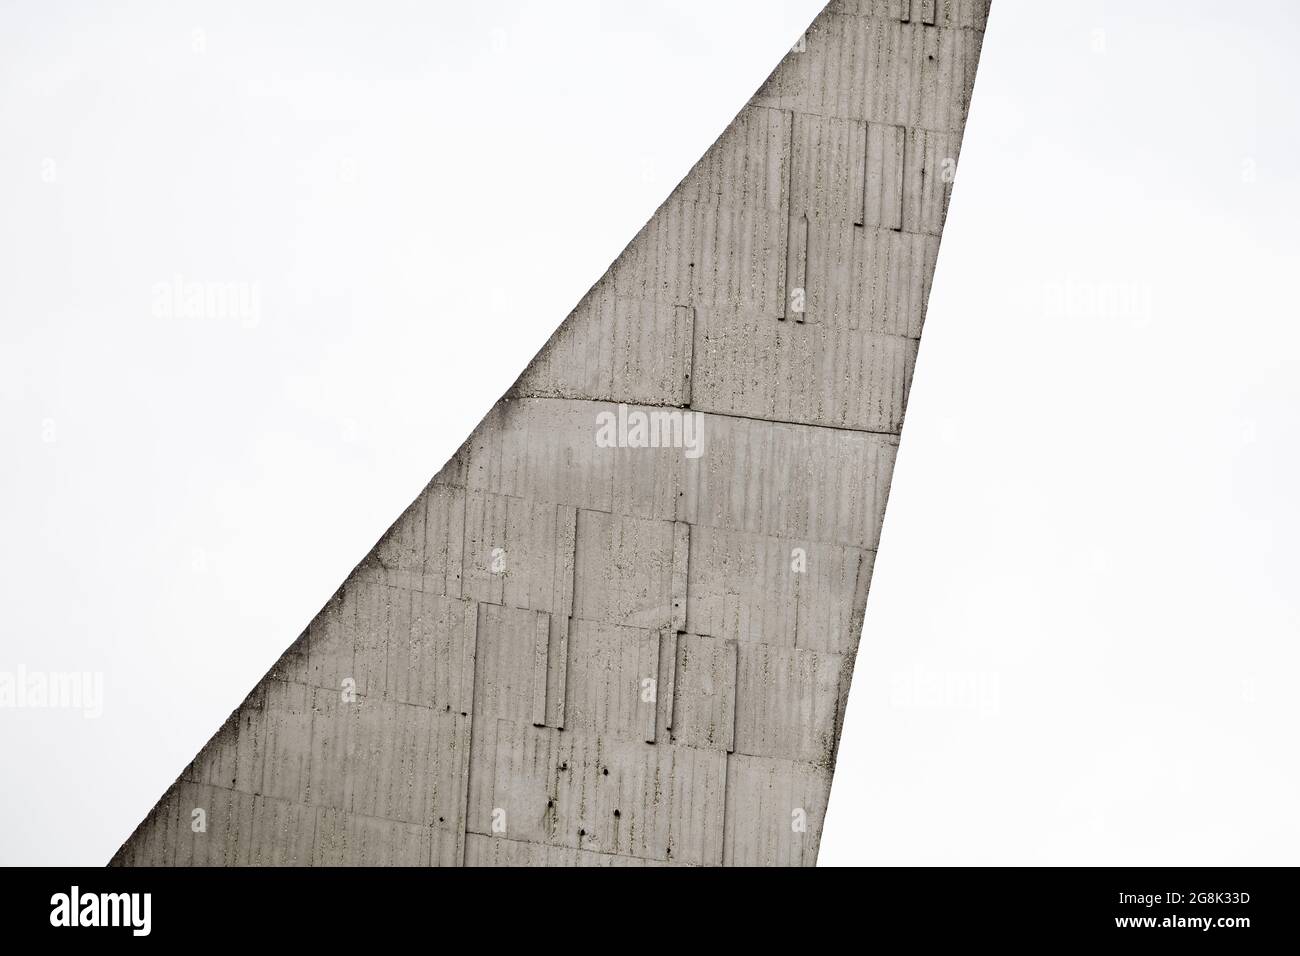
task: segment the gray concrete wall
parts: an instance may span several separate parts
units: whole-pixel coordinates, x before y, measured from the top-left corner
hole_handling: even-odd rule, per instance
[[[836,0],[570,316],[542,352],[209,743],[116,855],[114,864],[805,865],[814,863],[862,616],[988,6],[987,0]],[[663,416],[660,447],[639,447],[636,413]]]

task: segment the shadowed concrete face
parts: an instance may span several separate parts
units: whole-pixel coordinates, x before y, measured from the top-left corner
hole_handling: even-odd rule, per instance
[[[385,864],[507,865],[812,864],[815,860],[844,706],[928,294],[987,13],[987,0],[835,0],[571,315],[520,378],[198,756],[113,859],[116,864]]]

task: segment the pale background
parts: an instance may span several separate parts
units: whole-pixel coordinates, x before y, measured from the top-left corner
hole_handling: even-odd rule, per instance
[[[819,12],[820,0],[598,0],[457,2],[184,2],[0,4],[0,529],[0,670],[103,671],[104,715],[97,721],[69,711],[0,709],[0,861],[103,863],[385,530],[452,453]],[[153,288],[179,275],[190,282],[241,282],[260,289],[260,320],[156,317]]]
[[[1300,863],[1300,693],[1300,329],[1295,284],[1300,265],[1299,6],[1278,2],[1242,5],[1205,2],[1018,3],[994,0],[886,518],[821,854],[821,863],[1246,864]]]
[[[105,714],[0,709],[0,862],[103,864],[170,782],[468,432],[770,70],[822,4],[773,0],[523,3],[188,3],[0,5],[0,622],[0,670],[102,671]],[[1297,617],[1300,341],[1290,283],[1297,261],[1296,15],[1286,4],[1038,4],[995,1],[882,543],[823,845],[822,862],[1296,862]],[[259,319],[155,316],[153,287],[174,277],[257,287]]]

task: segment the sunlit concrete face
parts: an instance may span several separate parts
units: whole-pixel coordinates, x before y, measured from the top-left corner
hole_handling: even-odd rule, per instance
[[[116,864],[372,864],[809,865],[815,861],[861,620],[987,13],[987,0],[839,0],[831,4],[490,413],[193,762],[113,859]]]

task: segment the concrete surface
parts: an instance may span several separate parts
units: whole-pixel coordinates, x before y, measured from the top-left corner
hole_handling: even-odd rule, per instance
[[[541,353],[165,795],[113,859],[115,865],[718,865],[809,865],[815,862],[840,728],[927,299],[987,14],[988,0],[835,0],[566,321]]]

